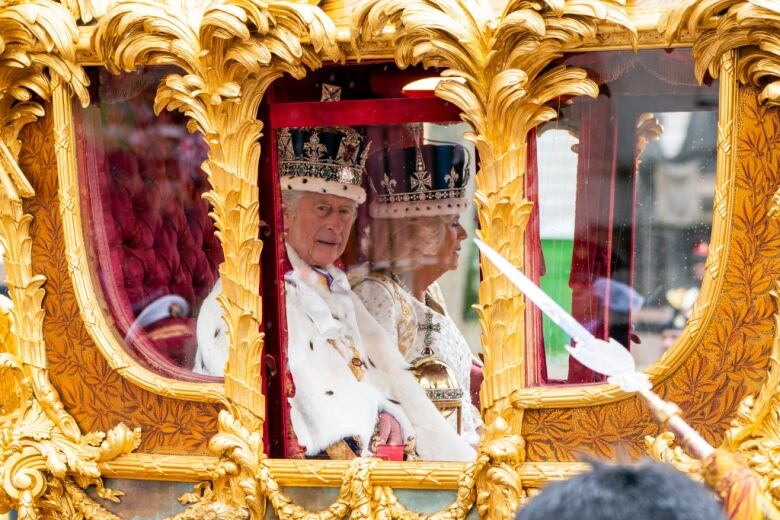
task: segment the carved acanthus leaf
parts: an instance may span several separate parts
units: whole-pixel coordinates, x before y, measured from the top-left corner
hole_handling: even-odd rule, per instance
[[[474,131],[465,136],[476,144],[480,159],[475,195],[482,239],[519,266],[524,262],[523,234],[533,205],[524,198],[526,158],[525,136],[537,126],[558,116],[551,102],[564,96],[598,95],[598,87],[581,68],[550,67],[552,60],[594,38],[600,23],[615,24],[637,34],[627,16],[623,2],[574,0],[549,2],[508,1],[502,13],[495,13],[489,2],[476,0],[370,0],[357,7],[353,16],[353,45],[359,49],[389,26],[394,26],[395,62],[402,68],[415,64],[445,68],[435,94],[457,106]],[[506,424],[501,417],[508,406],[511,392],[524,385],[525,344],[524,299],[492,265],[484,262],[480,290],[481,305],[477,310],[482,327],[482,342],[485,358],[485,380],[480,394],[488,427],[500,431]],[[510,515],[524,495],[521,484],[514,477],[513,463],[491,456],[491,466],[476,477],[488,494],[477,500],[480,510],[488,517]],[[522,439],[516,435],[500,442],[516,445],[510,451],[523,458]],[[511,412],[520,416],[506,419],[519,431],[523,411]]]
[[[88,102],[86,74],[76,62],[76,49],[80,34],[75,22],[65,7],[50,0],[31,0],[0,5],[0,115],[0,233],[7,269],[7,283],[13,305],[11,312],[12,341],[3,344],[6,353],[0,353],[0,369],[5,383],[0,388],[2,436],[0,440],[0,474],[4,475],[0,495],[0,507],[17,509],[20,518],[61,518],[81,515],[87,518],[114,518],[84,493],[79,486],[96,485],[103,497],[116,498],[117,493],[103,487],[97,463],[131,451],[139,444],[140,430],[130,430],[121,424],[110,431],[102,444],[96,441],[106,436],[99,432],[82,435],[74,420],[64,409],[47,375],[43,337],[43,306],[45,277],[32,273],[31,238],[32,217],[24,212],[22,200],[35,194],[33,188],[16,162],[20,147],[18,136],[22,128],[44,114],[43,108],[33,97],[49,99],[55,87],[61,86],[76,94],[85,106]]]
[[[685,0],[667,10],[659,20],[658,28],[665,36],[667,43],[674,41],[684,29],[696,39],[693,49],[696,76],[701,82],[708,71],[712,78],[718,78],[721,57],[731,50],[739,50],[737,76],[740,83],[753,85],[762,90],[758,99],[770,105],[780,105],[780,39],[777,34],[780,27],[780,6],[776,2],[757,0]]]
[[[44,518],[65,518],[63,507],[84,515],[88,518],[113,518],[113,516],[101,516],[103,509],[84,493],[80,488],[96,485],[100,497],[115,500],[121,493],[104,488],[96,462],[110,459],[134,450],[140,441],[140,429],[131,430],[122,423],[106,434],[85,435],[76,441],[68,437],[45,412],[36,396],[31,380],[25,376],[26,367],[21,360],[9,354],[0,354],[0,366],[15,373],[2,375],[15,377],[18,387],[12,391],[17,395],[24,395],[25,399],[19,400],[17,409],[4,408],[0,423],[5,433],[0,440],[0,467],[6,476],[0,491],[0,503],[6,503],[18,509],[21,518],[39,518],[40,513],[47,510],[47,504],[54,508]],[[95,445],[94,439],[107,437],[100,445]]]
[[[780,368],[778,361],[780,354],[780,311],[775,316],[775,336],[770,357],[770,365],[767,380],[757,396],[749,395],[743,399],[720,447],[745,459],[749,467],[758,475],[762,491],[770,498],[776,507],[780,507],[780,382]],[[679,446],[673,446],[674,436],[667,431],[655,438],[649,436],[646,440],[646,445],[651,456],[656,459],[671,463],[680,469],[700,478],[702,468],[700,463],[691,459],[684,454]],[[780,310],[780,281],[777,280],[775,288],[771,293]]]
[[[209,203],[225,259],[219,268],[223,293],[217,298],[223,306],[229,344],[224,386],[229,408],[219,414],[219,433],[210,440],[210,449],[221,457],[208,497],[203,494],[188,514],[223,505],[238,513],[245,508],[256,518],[263,517],[265,504],[257,478],[262,469],[262,424],[265,412],[260,363],[262,358],[261,301],[257,295],[260,279],[259,198],[257,180],[262,125],[256,116],[262,96],[273,80],[286,73],[301,78],[308,68],[319,67],[322,59],[339,59],[334,23],[313,4],[254,0],[220,0],[194,5],[165,5],[148,0],[136,0],[117,5],[100,18],[93,36],[93,47],[112,73],[129,72],[140,66],[171,65],[180,70],[165,76],[157,91],[154,111],[177,110],[188,116],[188,131],[202,133],[209,146],[208,158],[202,166],[213,188],[203,196]]]

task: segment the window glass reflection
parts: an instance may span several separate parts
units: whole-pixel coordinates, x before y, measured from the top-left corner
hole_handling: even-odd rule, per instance
[[[569,64],[585,67],[601,88],[597,99],[577,98],[560,106],[560,118],[541,127],[533,139],[537,148],[529,167],[529,197],[538,196],[538,206],[527,235],[532,274],[544,289],[598,338],[612,337],[630,349],[640,368],[648,367],[673,344],[687,322],[698,294],[707,253],[711,226],[716,149],[717,87],[696,84],[689,50],[666,51],[588,53],[567,58]],[[603,379],[569,357],[565,347],[571,341],[562,331],[533,308],[528,323],[538,349],[532,363],[536,363],[531,379],[540,382],[593,383]]]
[[[203,374],[221,375],[225,358],[213,362],[210,370],[205,369],[202,357],[196,360],[198,349],[197,318],[203,307],[212,303],[210,313],[222,312],[215,306],[217,267],[222,260],[222,251],[209,216],[209,204],[201,198],[210,186],[200,166],[207,156],[207,146],[201,135],[187,132],[183,115],[164,111],[156,116],[153,109],[156,87],[169,69],[150,69],[112,77],[102,70],[92,73],[93,103],[87,109],[77,109],[77,153],[87,240],[109,314],[128,348],[140,361],[159,373],[183,379],[198,379],[193,370]],[[221,340],[210,330],[210,342]]]
[[[462,139],[463,125],[419,123],[389,126],[281,128],[277,133],[277,155],[284,209],[284,226],[288,267],[285,279],[289,376],[290,429],[296,434],[286,450],[292,456],[344,458],[368,453],[394,460],[472,460],[482,425],[472,395],[479,387],[481,364],[457,322],[463,322],[461,309],[473,288],[468,273],[470,241],[464,242],[474,225],[470,198],[475,159],[473,147]],[[456,311],[438,283],[446,273],[447,294],[455,296]]]

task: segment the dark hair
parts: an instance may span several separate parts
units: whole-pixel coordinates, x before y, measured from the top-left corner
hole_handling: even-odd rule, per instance
[[[591,470],[565,481],[549,484],[518,513],[516,520],[588,520],[592,519],[607,520],[722,520],[726,519],[721,505],[707,488],[668,465],[648,462],[636,465],[608,465],[593,462]]]

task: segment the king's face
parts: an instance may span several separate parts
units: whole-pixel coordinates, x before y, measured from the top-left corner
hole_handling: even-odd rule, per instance
[[[303,193],[295,207],[285,210],[285,227],[287,231],[286,241],[307,264],[320,267],[326,267],[338,259],[345,250],[351,229],[357,215],[357,203],[351,199],[329,194]]]

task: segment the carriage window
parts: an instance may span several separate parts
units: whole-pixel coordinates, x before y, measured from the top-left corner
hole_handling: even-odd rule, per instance
[[[264,248],[264,266],[277,270],[276,287],[266,278],[265,312],[278,308],[279,318],[266,317],[268,350],[277,369],[269,380],[269,442],[272,456],[341,459],[370,454],[389,460],[473,460],[481,426],[477,397],[481,380],[480,343],[477,323],[471,314],[479,279],[476,251],[471,240],[475,229],[475,208],[471,203],[477,159],[474,146],[462,137],[469,127],[460,122],[457,108],[433,96],[432,87],[419,89],[420,70],[399,71],[388,64],[325,68],[302,81],[275,84],[269,115],[271,161],[260,177],[271,174],[280,191],[263,205],[277,237]]]
[[[211,188],[201,165],[209,151],[202,135],[188,133],[183,115],[166,111],[155,116],[153,108],[157,84],[172,70],[157,68],[112,77],[101,69],[92,71],[93,103],[86,109],[76,109],[78,167],[82,193],[86,243],[102,289],[106,310],[127,347],[144,365],[161,374],[187,380],[214,380],[205,375],[221,376],[224,365],[224,327],[211,324],[221,324],[220,311],[215,298],[219,288],[217,267],[224,257],[209,214],[209,204],[201,196]]]
[[[478,365],[479,340],[473,336],[475,324],[462,311],[471,290],[470,265],[475,212],[470,202],[475,161],[474,147],[463,139],[465,124],[413,122],[395,125],[285,127],[276,131],[277,169],[281,186],[285,256],[286,345],[290,384],[290,426],[297,440],[287,446],[290,456],[337,458],[371,454],[393,460],[470,460],[479,440],[480,414],[472,399],[472,372]]]
[[[714,196],[717,117],[717,85],[698,86],[693,75],[693,63],[688,50],[660,51],[588,53],[569,57],[567,64],[584,67],[601,88],[597,99],[579,98],[561,106],[559,119],[545,125],[531,138],[536,144],[535,166],[529,169],[529,196],[538,199],[538,211],[528,234],[530,264],[540,285],[599,338],[613,337],[629,349],[641,369],[655,362],[676,341],[690,316],[698,294],[708,250]],[[530,321],[536,346],[536,372],[530,376],[537,382],[593,383],[603,380],[568,356],[564,346],[571,340],[558,328],[533,308]]]

